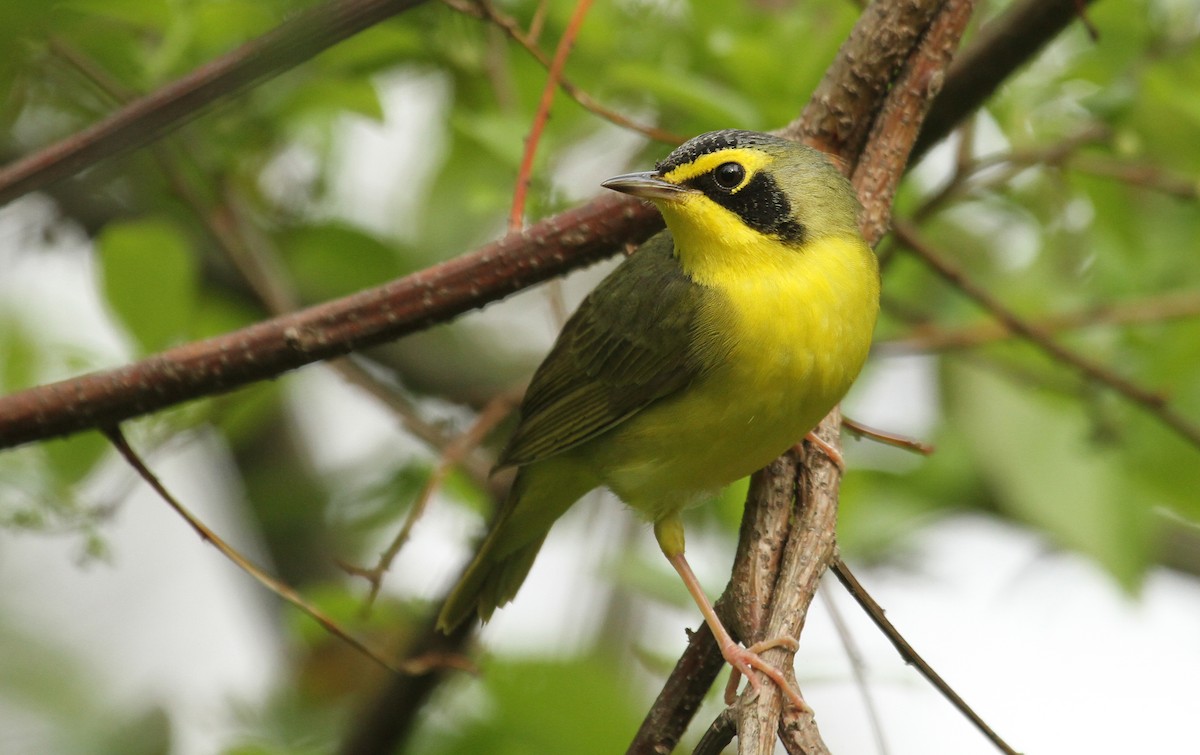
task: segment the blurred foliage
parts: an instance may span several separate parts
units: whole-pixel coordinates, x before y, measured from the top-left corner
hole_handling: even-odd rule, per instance
[[[313,303],[367,287],[464,252],[501,232],[546,71],[496,26],[439,3],[427,2],[206,113],[155,148],[110,160],[51,190],[55,211],[38,215],[24,202],[5,210],[0,263],[13,271],[0,286],[0,389],[8,391],[140,356],[267,317],[263,279],[299,303]],[[949,146],[933,155],[902,187],[897,214],[916,217],[938,251],[1029,321],[1094,311],[1093,322],[1056,334],[1062,344],[1163,397],[1174,411],[1200,424],[1200,265],[1196,264],[1200,107],[1200,12],[1184,0],[1106,0],[1089,7],[1099,42],[1075,25],[1008,84]],[[841,547],[853,557],[900,562],[908,534],[938,517],[974,509],[1009,518],[1095,560],[1131,592],[1160,558],[1163,533],[1200,521],[1200,451],[1152,415],[1018,340],[930,352],[921,339],[987,323],[990,317],[902,250],[884,241],[886,306],[871,374],[885,374],[894,349],[925,355],[937,380],[932,420],[918,431],[939,450],[925,461],[863,442],[853,444],[843,495]],[[418,497],[439,454],[397,431],[353,462],[318,463],[326,438],[311,397],[286,378],[134,424],[141,442],[160,447],[182,430],[206,425],[232,459],[247,518],[280,576],[315,595],[352,629],[394,646],[417,626],[430,589],[399,603],[386,596],[371,620],[355,611],[363,591],[335,563],[372,564]],[[772,129],[794,119],[858,15],[855,2],[624,2],[593,7],[565,69],[569,81],[611,109],[682,136],[722,127]],[[293,0],[5,0],[0,15],[0,158],[30,153],[261,34],[307,4]],[[585,652],[573,657],[491,658],[480,680],[457,680],[437,696],[412,745],[419,752],[609,752],[623,745],[650,697],[614,664]],[[469,426],[474,408],[524,380],[553,325],[536,295],[369,354],[373,373],[410,403],[418,421],[449,437]],[[15,532],[75,533],[85,554],[104,554],[104,527],[121,497],[97,481],[118,466],[98,433],[0,454],[0,527]],[[328,752],[373,686],[370,672],[347,672],[344,646],[289,620],[275,628],[300,683],[259,708],[244,708],[236,753]],[[616,127],[560,93],[538,151],[527,215],[536,220],[593,193],[603,176],[647,165],[670,149]],[[101,725],[92,705],[66,657],[40,647],[63,681],[56,697],[24,669],[4,674],[3,697],[31,700],[37,716],[63,725],[46,752],[168,752],[169,724],[160,710],[124,709]],[[493,5],[552,52],[572,4],[510,0]],[[618,614],[634,595],[654,601],[663,582],[642,572],[665,564],[609,569]],[[477,517],[488,499],[478,480],[455,472],[433,504]],[[733,551],[742,485],[694,514]],[[56,264],[84,270],[98,308],[78,311],[78,291],[55,283]],[[1167,296],[1193,293],[1191,316],[1154,316]],[[1172,550],[1171,566],[1200,573],[1200,549]],[[1138,323],[1105,322],[1102,313],[1120,303],[1141,314]],[[0,626],[0,660],[29,640]],[[632,620],[613,623],[626,634],[607,647],[637,644]],[[984,2],[978,15],[990,19],[1006,4]],[[231,226],[241,243],[231,249],[219,234]],[[402,423],[376,404],[388,428]]]

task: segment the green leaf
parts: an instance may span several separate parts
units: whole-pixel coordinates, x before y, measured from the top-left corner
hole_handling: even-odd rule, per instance
[[[196,310],[192,325],[192,335],[197,338],[206,338],[227,333],[250,325],[264,317],[262,307],[256,308],[244,299],[238,298],[230,292],[207,290],[201,293],[196,305]]]
[[[30,337],[20,319],[7,313],[0,313],[0,390],[11,391],[31,385],[34,379],[37,353],[37,345]]]
[[[73,11],[81,15],[97,17],[87,21],[92,24],[116,21],[145,30],[160,30],[170,19],[170,8],[164,3],[148,3],[141,0],[66,0],[59,4],[60,11]]]
[[[175,226],[165,221],[150,219],[112,225],[105,229],[97,243],[103,273],[104,293],[110,307],[145,351],[158,351],[187,336],[195,307],[197,275],[186,241]]]
[[[383,109],[378,96],[378,91],[371,80],[363,78],[341,77],[315,79],[294,90],[286,106],[282,108],[282,115],[289,118],[311,117],[332,118],[346,112],[356,113],[376,121],[383,121]]]
[[[374,237],[345,225],[327,224],[298,228],[285,234],[279,242],[287,257],[295,283],[303,299],[310,301],[319,301],[352,293],[384,282],[403,273],[392,248]]]
[[[625,747],[640,718],[635,696],[629,688],[627,670],[617,664],[592,658],[577,661],[549,662],[488,663],[481,677],[490,700],[488,706],[475,706],[468,716],[454,719],[454,729],[428,753],[488,753],[495,755],[566,752],[582,755],[617,752]]]
[[[721,82],[678,71],[665,72],[658,68],[625,64],[615,66],[608,72],[615,84],[628,89],[651,95],[659,101],[660,106],[677,108],[710,124],[712,128],[732,127],[745,128],[765,128],[760,110],[754,103]]]
[[[60,483],[69,485],[79,482],[89,473],[104,454],[109,444],[106,438],[99,432],[90,431],[61,439],[52,440],[42,444],[41,448],[45,453],[50,468]]]
[[[1078,400],[1058,400],[1024,386],[1018,387],[992,373],[974,368],[956,367],[949,370],[948,381],[952,404],[974,456],[974,462],[992,487],[1002,510],[1043,530],[1064,546],[1083,552],[1098,561],[1126,588],[1135,588],[1148,565],[1152,530],[1149,506],[1130,483],[1117,448],[1100,445],[1089,438],[1091,428]]]

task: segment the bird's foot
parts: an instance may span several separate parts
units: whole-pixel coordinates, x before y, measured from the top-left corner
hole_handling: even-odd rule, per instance
[[[785,647],[794,653],[800,644],[792,637],[780,637],[774,639],[763,641],[746,648],[732,642],[721,648],[722,655],[733,669],[725,691],[725,703],[731,705],[736,700],[737,692],[741,677],[745,676],[757,695],[761,693],[761,684],[755,671],[762,672],[799,711],[806,712],[810,710],[798,691],[777,668],[769,664],[761,657],[761,653],[776,647]]]
[[[839,450],[818,436],[815,431],[811,431],[805,436],[805,440],[818,447],[825,456],[844,474],[846,469],[843,455]],[[797,444],[798,449],[803,444]]]

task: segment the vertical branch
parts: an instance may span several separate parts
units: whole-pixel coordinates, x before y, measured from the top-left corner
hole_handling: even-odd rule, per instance
[[[878,107],[895,80],[897,73],[945,0],[895,0],[872,2],[866,9],[798,119],[784,128],[781,135],[811,144],[854,165],[860,158]]]
[[[838,494],[841,478],[839,466],[822,453],[806,453],[802,462],[793,454],[787,455],[760,473],[759,484],[753,487],[747,502],[748,509],[781,507],[789,515],[781,532],[782,540],[772,539],[756,544],[759,548],[770,548],[780,554],[778,568],[773,571],[775,588],[767,606],[767,613],[750,639],[755,640],[778,637],[799,637],[804,627],[808,608],[827,565],[834,555]],[[737,707],[739,755],[768,754],[774,752],[776,742],[781,736],[793,745],[789,750],[817,755],[828,752],[816,727],[812,711],[791,711],[786,721],[782,718],[784,703],[783,692],[773,685],[765,684],[757,695],[746,696]],[[841,417],[836,409],[820,425],[817,432],[822,441],[832,444],[837,442]],[[771,664],[791,672],[793,651],[781,647],[765,651],[763,658]]]
[[[938,9],[891,86],[871,127],[851,178],[863,204],[860,226],[866,240],[874,244],[886,231],[892,199],[925,114],[971,16],[974,0],[946,0]],[[835,527],[842,470],[823,454],[806,454],[803,466],[794,472],[798,497],[777,580],[788,589],[777,589],[770,603],[764,632],[750,634],[752,641],[770,637],[799,637],[821,575],[835,557]],[[773,752],[778,731],[790,752],[823,753],[824,746],[809,713],[793,710],[790,721],[782,719],[783,701],[780,690],[766,684],[758,695],[738,707],[739,754],[762,755]],[[834,448],[840,448],[840,414],[836,409],[818,426],[817,435]],[[766,652],[769,662],[790,665],[793,653],[781,647]],[[751,497],[747,507],[762,505]],[[842,145],[854,153],[854,144]]]
[[[864,199],[863,214],[860,221],[866,240],[874,246],[887,230],[895,191],[907,165],[912,147],[918,136],[926,113],[942,87],[946,71],[973,11],[974,0],[948,0],[931,24],[915,56],[907,62],[895,87],[891,90],[875,123],[859,164],[853,172],[852,182],[860,198]]]
[[[847,168],[857,165],[868,135],[873,139],[907,118],[919,125],[928,99],[928,86],[917,86],[910,73],[915,68],[927,77],[932,72],[908,59],[942,53],[956,45],[962,28],[944,23],[936,39],[928,33],[931,21],[942,10],[946,0],[875,2],[859,21],[800,118],[780,133],[815,144],[836,156]],[[720,617],[737,639],[751,640],[765,636],[768,629],[801,628],[815,583],[798,602],[787,598],[776,612],[776,586],[792,584],[777,577],[785,561],[789,575],[808,584],[808,574],[823,572],[832,556],[839,470],[825,470],[823,461],[815,462],[801,481],[796,462],[786,457],[755,477],[745,512],[733,577],[717,606]],[[720,655],[704,627],[694,635],[630,746],[628,753],[661,753],[673,750],[702,696],[721,668]],[[820,753],[820,738],[810,717],[789,716],[781,721],[776,700],[739,719],[745,738],[764,731],[759,747],[773,747],[777,724],[789,745]],[[870,192],[855,184],[866,207],[879,202],[888,208],[894,187],[904,171],[907,150],[889,149],[872,152],[872,160],[889,160],[887,164],[871,170]],[[875,240],[884,234],[886,213],[865,213],[864,237]],[[837,447],[838,416],[835,410],[818,430],[821,439]],[[782,649],[769,651],[772,663],[790,664],[790,655]],[[771,685],[764,685],[763,695],[772,695]],[[902,63],[906,72],[894,81]],[[780,543],[787,543],[784,555],[780,555]]]

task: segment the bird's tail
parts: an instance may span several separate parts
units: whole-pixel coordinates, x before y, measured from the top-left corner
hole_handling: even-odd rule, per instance
[[[447,634],[475,613],[486,622],[495,610],[513,599],[529,572],[545,538],[554,522],[581,496],[597,485],[591,475],[566,459],[555,457],[521,469],[492,528],[466,571],[448,597],[439,615],[438,628]]]

